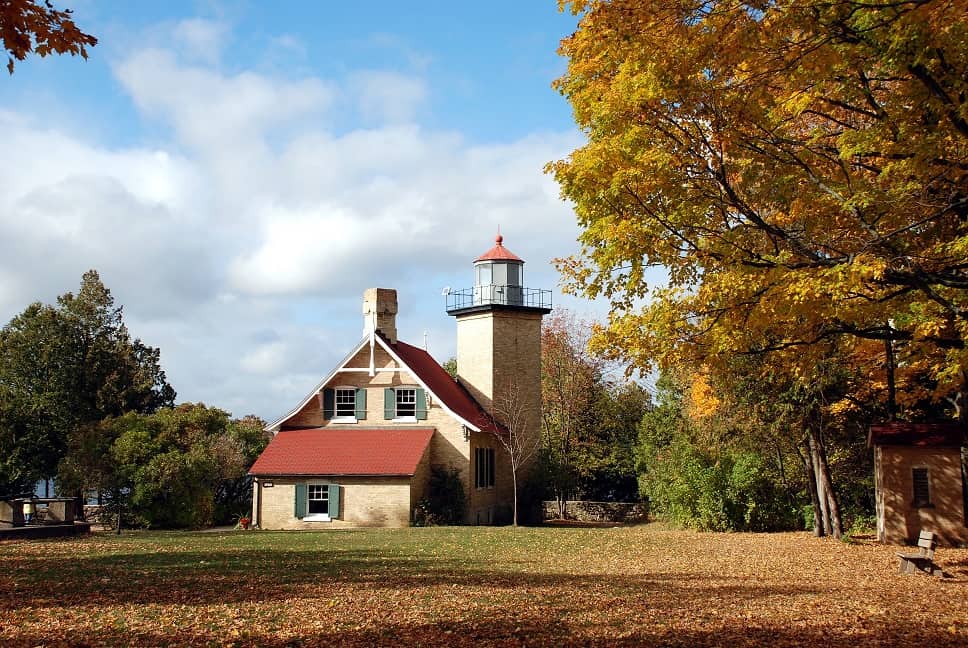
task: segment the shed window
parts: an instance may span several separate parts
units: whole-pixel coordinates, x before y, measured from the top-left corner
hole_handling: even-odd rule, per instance
[[[913,507],[927,507],[931,505],[930,498],[929,473],[928,468],[913,468],[912,472],[913,482]]]

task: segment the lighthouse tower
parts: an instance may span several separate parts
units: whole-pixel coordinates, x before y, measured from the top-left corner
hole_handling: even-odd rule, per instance
[[[472,288],[449,292],[447,296],[447,312],[457,319],[457,378],[484,408],[501,419],[501,413],[511,407],[523,412],[524,434],[540,435],[541,418],[541,323],[543,316],[552,310],[551,291],[524,287],[524,261],[503,246],[503,236],[497,235],[494,246],[474,261],[475,282]],[[498,489],[510,488],[510,477],[499,480]],[[472,492],[471,501],[472,508],[475,498]]]

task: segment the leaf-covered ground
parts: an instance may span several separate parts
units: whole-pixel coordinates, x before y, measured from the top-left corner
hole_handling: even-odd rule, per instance
[[[968,646],[968,549],[939,549],[937,557],[952,579],[897,575],[896,548],[865,542],[850,544],[804,534],[698,534],[648,525],[624,528],[439,528],[318,532],[132,533],[124,536],[100,535],[80,539],[0,543],[0,645],[240,645],[285,646],[333,644],[354,645],[693,645]]]

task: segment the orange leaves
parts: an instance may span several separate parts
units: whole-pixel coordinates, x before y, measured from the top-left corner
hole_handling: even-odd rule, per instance
[[[968,601],[958,594],[967,577],[968,550],[941,548],[936,558],[955,579],[911,578],[896,574],[895,548],[863,542],[852,544],[813,538],[805,533],[753,534],[676,532],[655,524],[624,528],[442,528],[310,533],[189,534],[149,533],[36,543],[0,544],[0,558],[7,575],[0,593],[0,643],[5,646],[129,644],[142,646],[427,645],[565,645],[776,646],[825,645],[960,646],[968,639]],[[96,576],[103,570],[120,577],[105,584]]]
[[[11,75],[14,70],[14,59],[23,61],[31,52],[43,57],[53,53],[79,55],[84,58],[88,58],[87,47],[94,47],[97,43],[97,38],[81,31],[72,20],[72,10],[56,10],[51,1],[39,2],[32,0],[7,0],[0,4],[0,40],[9,54],[7,68]]]
[[[572,105],[589,143],[550,167],[582,224],[582,254],[559,267],[573,288],[590,296],[607,296],[616,307],[607,333],[599,337],[613,357],[623,357],[644,368],[690,356],[716,363],[716,356],[774,348],[808,348],[843,338],[888,337],[905,342],[899,362],[933,353],[932,375],[947,385],[966,363],[965,352],[934,353],[940,349],[964,348],[968,287],[964,192],[968,154],[963,97],[968,96],[968,62],[963,45],[968,29],[963,3],[927,2],[888,7],[841,2],[769,3],[754,11],[744,4],[619,0],[567,3],[583,15],[578,31],[561,44],[569,69],[555,84]],[[671,290],[646,285],[644,267],[665,266]]]

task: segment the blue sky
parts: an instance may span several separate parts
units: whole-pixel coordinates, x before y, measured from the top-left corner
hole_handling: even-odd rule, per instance
[[[574,31],[576,18],[557,12],[555,1],[398,3],[137,2],[72,0],[77,24],[100,39],[87,62],[67,56],[18,62],[14,76],[0,79],[0,144],[10,161],[0,180],[0,318],[6,321],[33,300],[48,301],[77,286],[84,270],[95,267],[117,299],[134,334],[162,350],[162,362],[181,400],[203,401],[241,415],[252,412],[270,420],[291,408],[361,336],[361,291],[370,285],[398,289],[400,337],[420,345],[426,331],[430,352],[442,361],[454,353],[455,323],[444,312],[440,289],[472,284],[471,261],[490,246],[500,225],[507,247],[526,260],[526,285],[554,289],[559,281],[549,260],[577,252],[575,218],[542,166],[581,145],[567,102],[549,86],[566,64],[555,52],[560,39]],[[595,307],[558,295],[555,303],[595,315]]]

